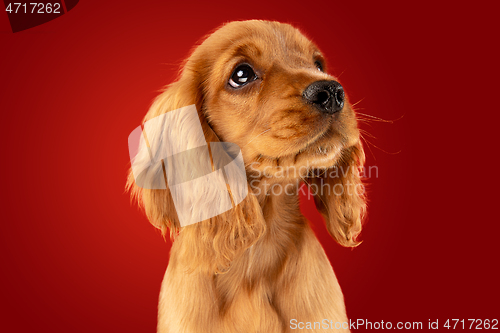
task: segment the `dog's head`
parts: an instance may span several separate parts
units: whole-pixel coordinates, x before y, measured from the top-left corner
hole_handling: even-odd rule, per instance
[[[364,163],[364,154],[360,143],[356,116],[339,81],[327,72],[326,60],[317,47],[296,29],[287,24],[263,21],[245,21],[226,24],[209,36],[193,52],[184,65],[180,77],[159,96],[146,116],[145,120],[191,104],[196,105],[207,141],[222,141],[235,143],[241,148],[249,179],[257,179],[256,185],[293,182],[303,179],[309,184],[315,185],[315,198],[318,207],[325,217],[329,232],[343,246],[354,246],[361,227],[361,217],[365,207],[358,167]],[[214,233],[226,228],[229,233],[224,244],[217,250],[233,252],[252,244],[264,230],[265,224],[255,196],[249,195],[237,208],[209,221],[204,221]],[[152,222],[164,230],[168,227],[177,232],[179,225],[168,190],[141,190],[136,188],[135,192]],[[231,239],[235,234],[240,244]],[[131,176],[128,183],[133,187],[133,180]]]

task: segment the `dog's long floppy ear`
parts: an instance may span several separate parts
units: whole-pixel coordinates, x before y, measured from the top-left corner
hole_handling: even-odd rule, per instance
[[[223,211],[219,194],[221,189],[217,184],[208,182],[181,193],[175,191],[175,181],[170,182],[169,171],[185,179],[192,177],[192,173],[208,174],[220,169],[217,163],[234,159],[234,154],[230,156],[222,156],[224,149],[218,149],[217,160],[213,152],[223,144],[214,144],[220,141],[203,114],[203,89],[200,79],[200,71],[192,71],[193,60],[191,59],[186,65],[180,79],[168,87],[153,103],[144,120],[144,129],[149,120],[179,109],[195,104],[203,133],[205,146],[198,150],[193,149],[193,153],[183,160],[184,157],[163,160],[163,165],[157,163],[153,166],[148,166],[145,178],[168,179],[168,184],[161,189],[157,187],[139,186],[131,168],[128,179],[127,188],[143,209],[151,223],[166,234],[169,229],[172,239],[179,237],[182,244],[179,256],[185,266],[212,272],[223,272],[227,270],[234,258],[256,242],[265,231],[265,223],[261,209],[247,182],[244,171],[236,188],[229,189],[230,169],[225,169],[224,177],[228,188],[223,184],[223,191],[231,198],[230,209],[214,216],[206,213],[207,210]],[[199,131],[189,129],[196,127],[192,117],[190,121],[179,120],[167,129],[166,122],[147,135],[150,144],[161,139],[167,131],[181,131],[182,135],[174,135],[175,139],[184,140],[197,140],[196,144],[182,143],[186,146],[199,147]],[[173,198],[180,199],[186,194],[189,198],[183,207],[179,207],[179,200],[175,202],[182,211],[178,212]],[[208,159],[212,162],[211,170],[207,171],[202,162]],[[200,221],[196,216],[213,216]],[[149,149],[150,154],[155,154],[154,149]],[[148,157],[143,149],[144,160]],[[188,219],[193,220],[185,224]],[[247,197],[242,196],[243,191]],[[165,145],[165,139],[161,144]],[[239,199],[236,194],[240,193]]]
[[[361,167],[363,166],[365,157],[361,143],[344,150],[335,167],[327,170],[323,173],[312,179],[314,199],[318,209],[325,219],[327,229],[331,235],[340,245],[348,247],[354,247],[360,244],[356,237],[361,233],[362,225],[362,221],[366,209],[365,190],[361,178]]]
[[[140,207],[144,210],[150,222],[155,226],[161,230],[164,235],[170,228],[170,235],[172,239],[179,233],[180,223],[175,208],[169,188],[163,189],[148,189],[137,185],[132,168],[129,171],[126,188],[131,194],[131,198],[136,201]],[[201,102],[201,96],[196,81],[192,79],[192,74],[184,72],[178,80],[167,87],[154,101],[144,119],[143,124],[152,119],[166,113],[180,108],[186,106],[194,104],[198,106]],[[150,168],[150,174],[162,172],[161,165],[156,165]]]

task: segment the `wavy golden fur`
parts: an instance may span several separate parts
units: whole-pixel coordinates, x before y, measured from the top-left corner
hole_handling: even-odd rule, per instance
[[[162,285],[159,304],[158,329],[159,333],[291,332],[291,319],[304,323],[330,320],[334,323],[347,321],[342,293],[326,254],[299,209],[297,192],[302,181],[316,188],[315,201],[326,222],[328,231],[338,243],[344,246],[357,246],[365,204],[359,170],[365,161],[355,114],[347,100],[340,112],[326,115],[304,101],[303,92],[312,82],[337,79],[325,72],[325,60],[318,48],[295,28],[285,23],[255,21],[229,22],[207,37],[185,62],[178,80],[170,85],[154,102],[144,120],[148,120],[164,113],[192,104],[196,105],[207,142],[222,141],[235,143],[241,148],[246,167],[249,193],[245,200],[234,208],[213,218],[181,228],[169,190],[148,190],[137,187],[131,173],[127,185],[151,222],[174,239],[168,267]],[[255,71],[256,79],[237,90],[227,83],[236,68],[241,63],[249,64]],[[298,330],[306,332],[325,332],[316,326],[311,329]],[[280,193],[274,190],[278,185],[287,190]],[[333,190],[339,184],[342,193]],[[331,170],[342,170],[333,176]]]

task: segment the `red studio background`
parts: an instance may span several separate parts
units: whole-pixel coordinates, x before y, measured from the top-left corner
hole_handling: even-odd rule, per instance
[[[0,249],[1,263],[1,332],[155,332],[159,287],[168,262],[169,246],[125,194],[124,187],[129,161],[126,137],[139,125],[157,91],[174,79],[179,65],[199,39],[226,21],[260,18],[292,23],[315,41],[328,57],[331,73],[338,75],[350,98],[365,113],[394,122],[361,123],[361,127],[374,137],[366,137],[367,166],[377,166],[378,174],[368,179],[369,213],[362,236],[363,244],[354,250],[340,247],[329,237],[312,203],[303,199],[302,207],[326,250],[344,293],[349,318],[376,321],[419,321],[455,319],[499,319],[498,218],[497,134],[498,112],[498,9],[486,2],[399,2],[230,1],[223,3],[176,1],[81,1],[65,15],[33,28],[13,34],[6,12],[0,13],[0,58],[1,164],[2,184]]]

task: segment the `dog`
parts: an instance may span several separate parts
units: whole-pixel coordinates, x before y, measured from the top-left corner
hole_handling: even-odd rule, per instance
[[[145,212],[149,220],[165,234],[169,232],[173,240],[168,267],[161,286],[157,332],[162,333],[221,333],[226,332],[265,333],[301,331],[308,332],[323,332],[327,330],[350,331],[342,292],[326,254],[299,208],[299,194],[302,184],[309,185],[317,207],[323,216],[329,233],[341,246],[357,247],[366,205],[360,169],[365,162],[356,115],[338,79],[328,73],[324,56],[317,47],[296,28],[279,22],[252,20],[227,23],[205,38],[184,63],[178,78],[157,97],[145,117],[145,122],[173,110],[194,104],[207,142],[230,142],[239,145],[244,160],[249,194],[232,209],[197,223],[182,227],[169,189],[147,189],[137,186],[131,170],[126,187]]]

